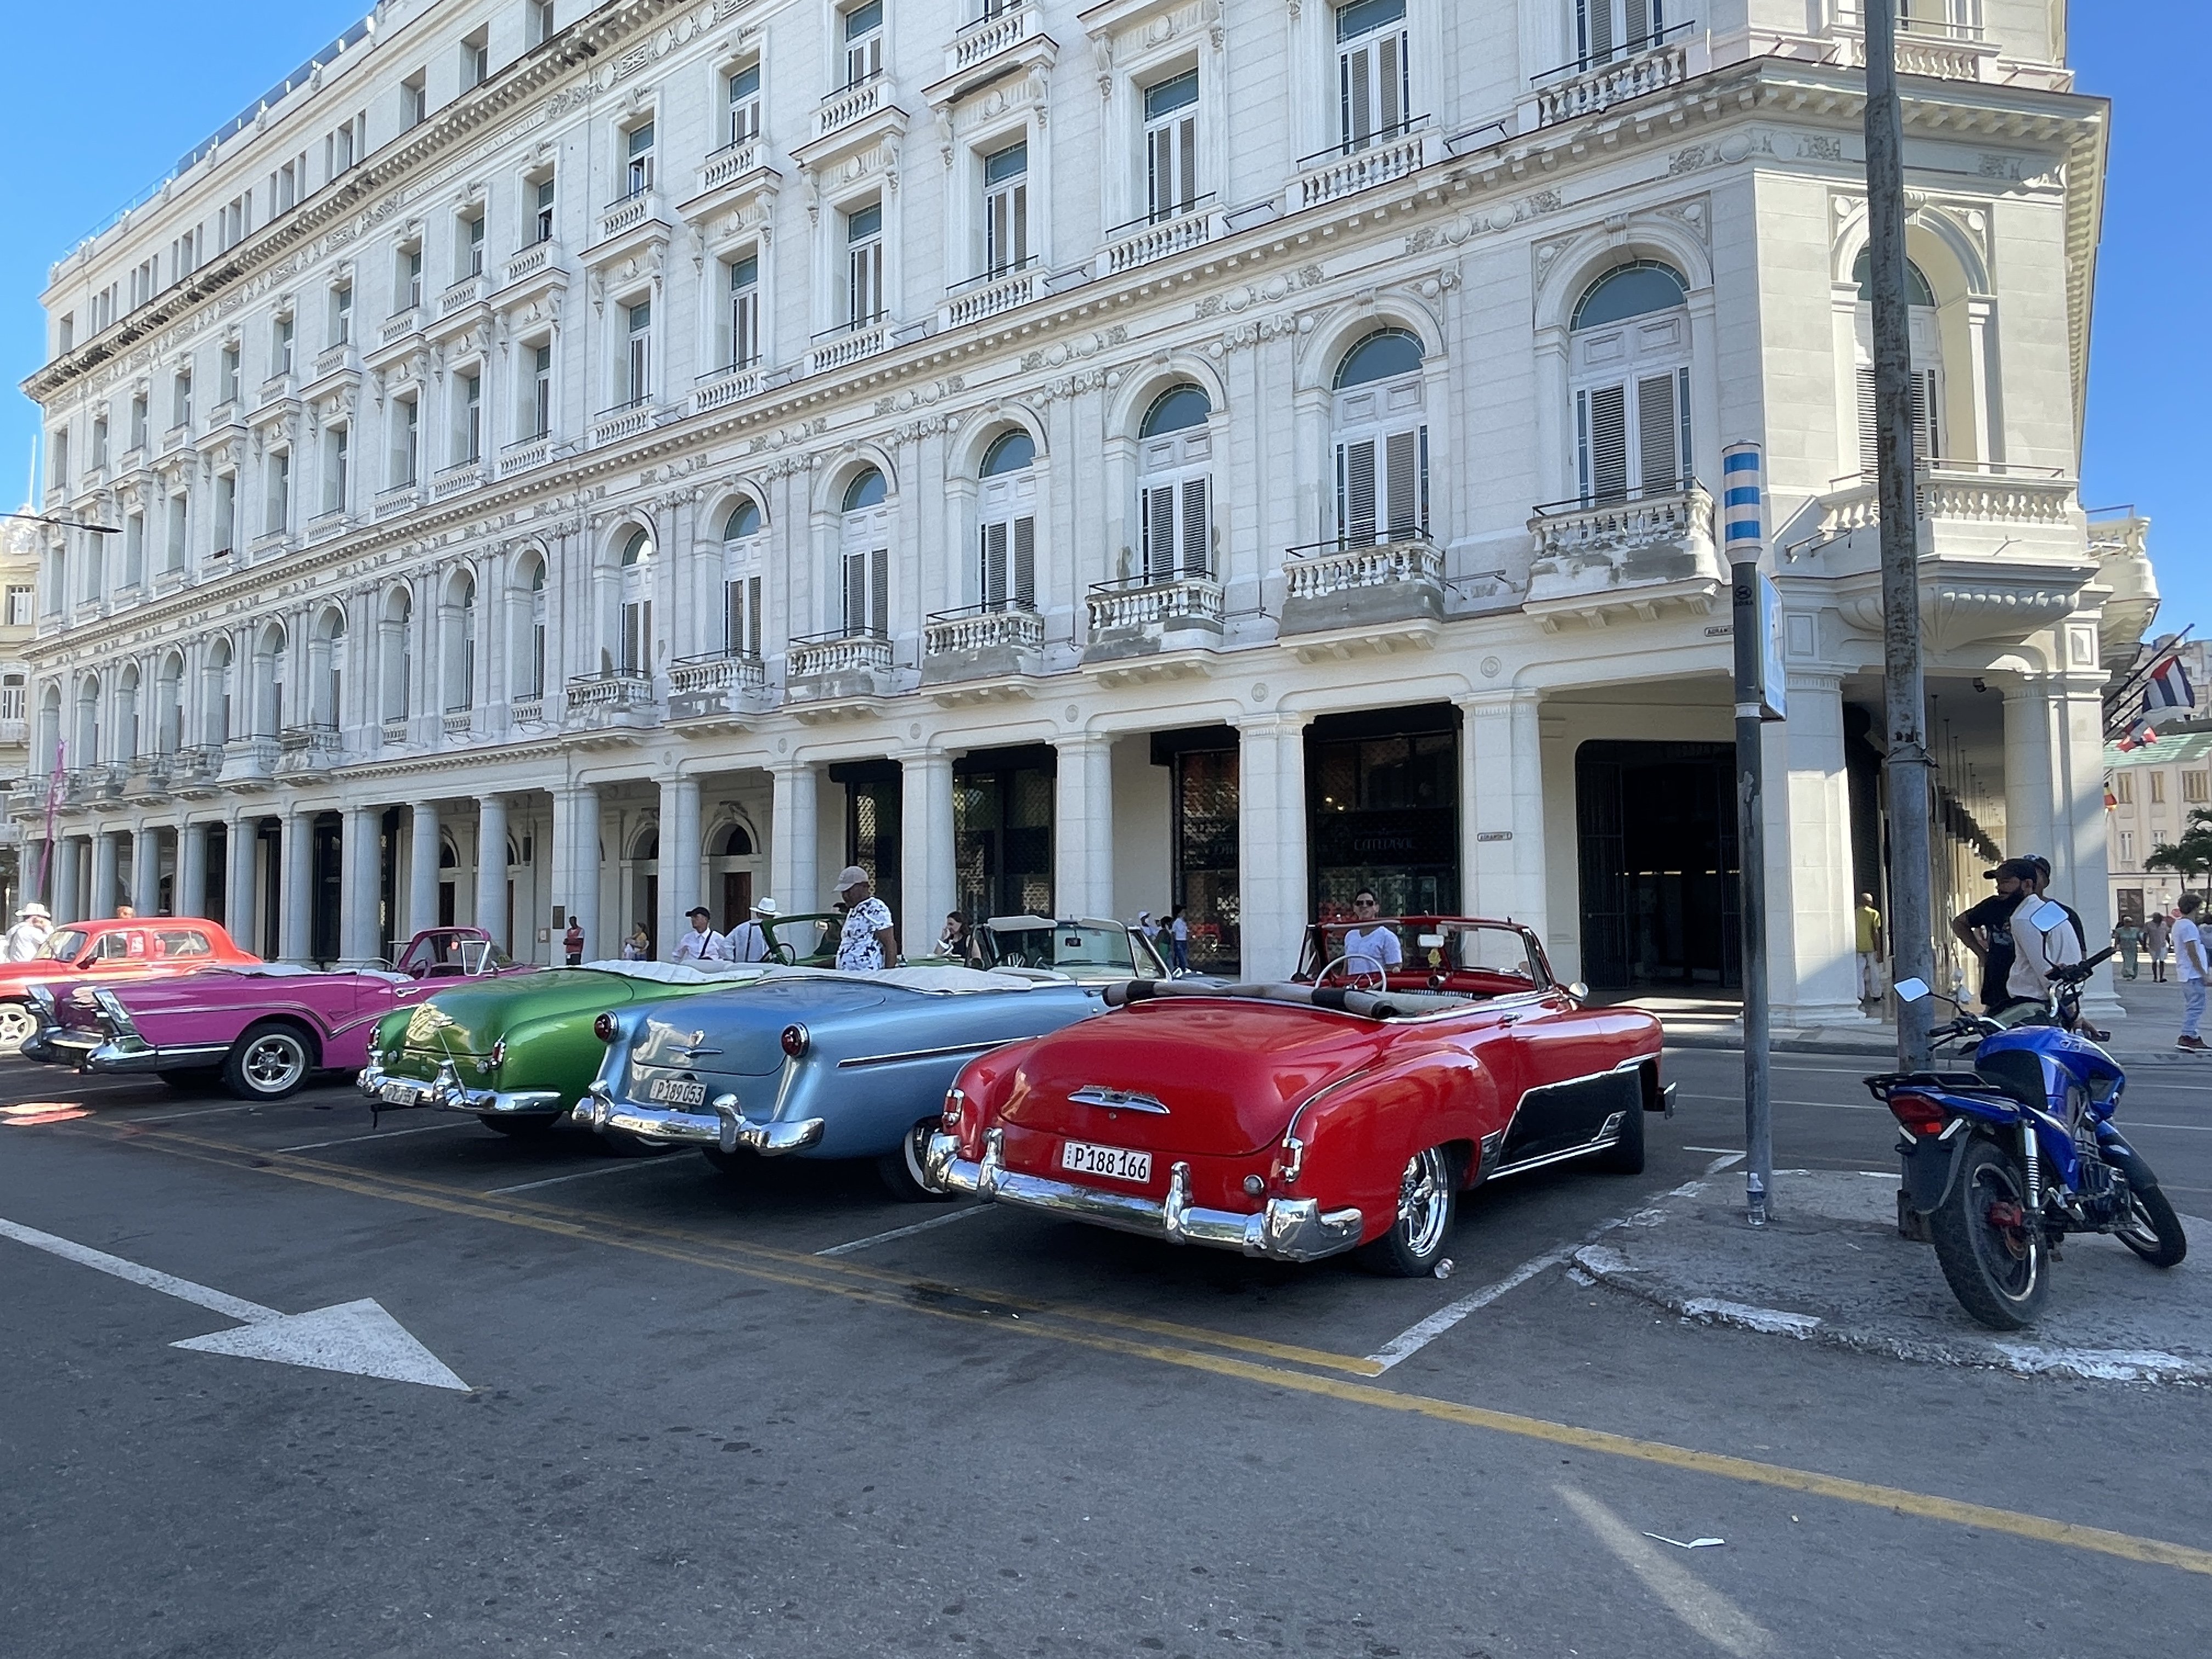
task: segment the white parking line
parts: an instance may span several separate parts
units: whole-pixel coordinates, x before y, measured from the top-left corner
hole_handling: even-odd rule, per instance
[[[1666,1557],[1602,1503],[1571,1485],[1559,1483],[1554,1489],[1606,1547],[1690,1630],[1735,1659],[1754,1659],[1774,1650],[1774,1637],[1723,1594],[1710,1587],[1675,1560]]]
[[[466,1127],[461,1124],[448,1122],[389,1132],[374,1132],[363,1134],[282,1147],[274,1150],[282,1152],[291,1152],[323,1148],[373,1139],[400,1138],[405,1136]]]
[[[203,1115],[257,1110],[258,1106],[248,1102],[227,1106],[208,1108],[145,1117],[134,1116],[117,1121],[127,1125],[161,1123],[193,1118]]]
[[[580,1171],[488,1190],[484,1195],[489,1196],[516,1193],[554,1184],[631,1170],[660,1167],[660,1159],[625,1159]]]
[[[830,1257],[845,1255],[884,1243],[915,1235],[985,1213],[989,1206],[977,1203],[925,1221],[817,1251],[817,1255]]]
[[[1545,1271],[1568,1260],[1582,1244],[1578,1242],[1559,1246],[1521,1265],[1499,1280],[1449,1304],[1413,1325],[1367,1358],[1387,1371],[1474,1313]]]

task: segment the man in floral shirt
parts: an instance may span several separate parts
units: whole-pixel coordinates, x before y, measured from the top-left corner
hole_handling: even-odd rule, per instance
[[[845,867],[837,879],[836,890],[842,902],[848,907],[837,950],[836,967],[846,971],[876,971],[896,964],[899,958],[895,920],[888,905],[873,896],[868,872],[857,866]]]

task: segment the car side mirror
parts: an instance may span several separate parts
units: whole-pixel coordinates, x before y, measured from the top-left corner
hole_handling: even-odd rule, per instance
[[[1424,933],[1417,937],[1417,947],[1425,950],[1435,950],[1441,949],[1446,941],[1441,933]]]
[[[1931,994],[1931,988],[1925,981],[1917,977],[1911,977],[1896,982],[1892,988],[1900,1002],[1912,1004],[1927,999]]]
[[[1589,988],[1585,981],[1577,981],[1572,982],[1566,987],[1567,994],[1578,1002],[1587,1000],[1590,994]]]
[[[2064,907],[2052,901],[2045,900],[2029,915],[2030,921],[2039,931],[2048,933],[2069,923],[2069,917]]]

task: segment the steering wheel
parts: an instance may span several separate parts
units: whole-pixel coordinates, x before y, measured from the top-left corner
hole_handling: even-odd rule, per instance
[[[1338,969],[1344,969],[1346,989],[1370,990],[1378,994],[1388,990],[1387,971],[1375,958],[1364,956],[1359,958],[1373,964],[1370,969],[1354,971],[1349,969],[1350,955],[1340,955],[1324,965],[1316,981],[1316,984],[1325,983]],[[1365,982],[1371,976],[1372,985]]]

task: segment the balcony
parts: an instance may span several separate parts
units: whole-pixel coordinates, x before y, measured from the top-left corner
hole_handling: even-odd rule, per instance
[[[286,728],[280,733],[278,772],[281,776],[301,779],[321,778],[343,761],[341,737],[334,724],[315,722]]]
[[[225,747],[218,744],[204,744],[180,749],[169,758],[168,773],[169,787],[173,793],[191,799],[209,798],[221,793],[221,781],[227,758]]]
[[[678,659],[671,665],[668,719],[672,722],[713,721],[732,725],[762,708],[767,698],[764,665],[753,658],[716,653]]]
[[[82,768],[81,799],[86,803],[102,809],[118,806],[125,803],[129,779],[129,763],[119,761]]]
[[[398,344],[422,331],[422,319],[419,307],[410,306],[389,316],[379,327],[379,345],[386,348]]]
[[[1631,43],[1609,61],[1569,64],[1533,78],[1531,92],[1522,106],[1521,130],[1525,132],[1541,127],[1595,116],[1614,106],[1680,84],[1705,68],[1709,56],[1692,22],[1684,22]]]
[[[535,693],[528,695],[518,695],[510,699],[510,714],[512,724],[517,727],[534,727],[544,725],[543,696]]]
[[[1334,542],[1288,550],[1283,568],[1285,592],[1278,633],[1287,641],[1296,635],[1298,655],[1305,661],[1432,647],[1443,617],[1443,556],[1425,531],[1407,527],[1390,532],[1389,539],[1365,545]]]
[[[707,194],[732,185],[751,175],[766,170],[768,151],[764,142],[756,138],[729,144],[708,155],[699,167],[699,193]]]
[[[296,376],[291,368],[288,367],[282,371],[265,379],[258,386],[255,404],[257,413],[296,398],[298,390]]]
[[[590,442],[593,447],[618,441],[646,431],[654,424],[658,408],[647,396],[601,412],[594,418],[590,431]]]
[[[1895,36],[1896,68],[1899,74],[1960,81],[1996,81],[2012,78],[1999,72],[1999,47],[1982,39],[1980,25],[1928,19],[1899,19]],[[1836,60],[1841,67],[1863,69],[1865,65],[1864,14],[1859,6],[1840,4],[1826,33],[1837,47]],[[2052,86],[2053,90],[2070,90],[2070,75],[2066,86]]]
[[[811,721],[867,713],[877,700],[895,691],[895,661],[891,641],[882,635],[837,631],[792,638],[787,660],[787,692],[790,704],[801,719]]]
[[[1224,597],[1221,585],[1209,575],[1193,572],[1182,574],[1140,575],[1092,586],[1085,599],[1090,637],[1082,660],[1108,683],[1208,672],[1207,659],[1220,645],[1224,630]]]
[[[690,413],[696,415],[720,409],[756,395],[763,389],[763,374],[757,358],[749,363],[727,365],[699,377],[690,398]]]
[[[271,557],[289,550],[293,539],[289,527],[281,526],[257,534],[248,544],[247,556],[249,562]]]
[[[951,290],[940,309],[939,326],[948,330],[979,322],[1030,302],[1038,294],[1042,273],[1034,259],[1010,270],[979,276]]]
[[[1535,544],[1524,610],[1548,631],[1558,631],[1571,619],[1597,628],[1616,621],[1650,620],[1670,610],[1701,614],[1712,611],[1727,585],[1728,574],[1713,542],[1713,502],[1704,489],[1692,483],[1676,489],[1632,493],[1602,501],[1568,501],[1538,507],[1528,526]]]
[[[465,744],[472,739],[474,732],[474,711],[471,707],[462,706],[446,709],[441,715],[441,735],[449,745]]]
[[[1348,150],[1340,146],[1302,159],[1298,175],[1289,188],[1285,211],[1293,212],[1318,206],[1407,177],[1427,165],[1432,144],[1425,126],[1427,117],[1415,117],[1389,137],[1378,137],[1362,149]]]
[[[1095,274],[1101,278],[1110,276],[1207,243],[1219,234],[1218,216],[1211,196],[1195,200],[1169,216],[1147,216],[1114,229],[1095,258]]]
[[[2081,589],[2097,577],[2099,567],[2084,551],[2085,526],[2074,481],[2054,470],[1938,458],[1917,470],[1916,492],[1923,638],[1935,650],[2020,642],[2076,610]],[[1853,474],[1818,500],[1820,532],[1811,543],[1783,550],[1787,562],[1817,557],[1825,573],[1835,577],[1838,608],[1850,625],[1878,635],[1883,628],[1878,550],[1879,501],[1874,481]]]
[[[191,439],[191,428],[188,422],[173,426],[165,432],[161,445],[161,453],[165,456],[184,449]]]
[[[631,233],[660,217],[659,192],[650,187],[635,191],[604,207],[597,216],[595,243],[605,243]]]
[[[886,316],[880,314],[875,318],[844,325],[816,337],[808,354],[808,373],[830,372],[843,368],[888,349],[891,331]]]
[[[373,517],[378,520],[413,510],[417,504],[420,493],[418,484],[411,479],[379,491],[373,499],[372,508]]]
[[[403,714],[384,718],[380,724],[380,739],[384,747],[404,747],[409,740],[410,722],[408,717]]]
[[[360,366],[357,352],[350,340],[333,344],[317,355],[313,366],[312,380],[317,382],[342,373],[358,369]]]
[[[170,792],[169,775],[173,755],[140,756],[125,763],[122,793],[126,799],[137,802],[156,802],[166,799]]]
[[[545,238],[522,248],[506,261],[502,286],[511,287],[545,273],[561,264],[561,257],[557,243],[550,238]]]
[[[442,498],[482,484],[487,478],[486,463],[479,457],[464,459],[441,469],[433,474],[431,489],[434,498]]]
[[[448,286],[440,295],[437,305],[437,313],[441,321],[470,307],[481,303],[486,297],[489,287],[487,277],[479,270],[464,276]]]
[[[613,669],[590,675],[572,677],[567,684],[563,728],[573,732],[600,732],[617,741],[630,741],[627,734],[645,731],[659,724],[659,712],[650,675],[629,670]]]
[[[351,516],[343,507],[336,507],[320,513],[307,520],[304,529],[305,538],[311,543],[319,541],[341,533],[351,526]]]
[[[550,431],[526,438],[503,447],[498,454],[498,469],[502,477],[523,471],[544,464],[550,457],[553,440]]]
[[[1030,696],[1029,681],[1041,672],[1045,635],[1043,617],[1031,607],[1002,603],[972,606],[933,614],[925,619],[921,683],[948,707]]]
[[[276,778],[283,751],[277,737],[256,735],[232,738],[226,746],[222,781],[231,788],[255,788],[267,787]]]
[[[878,74],[859,83],[840,88],[823,99],[814,113],[811,136],[816,142],[832,137],[893,108],[894,86],[889,76]]]

